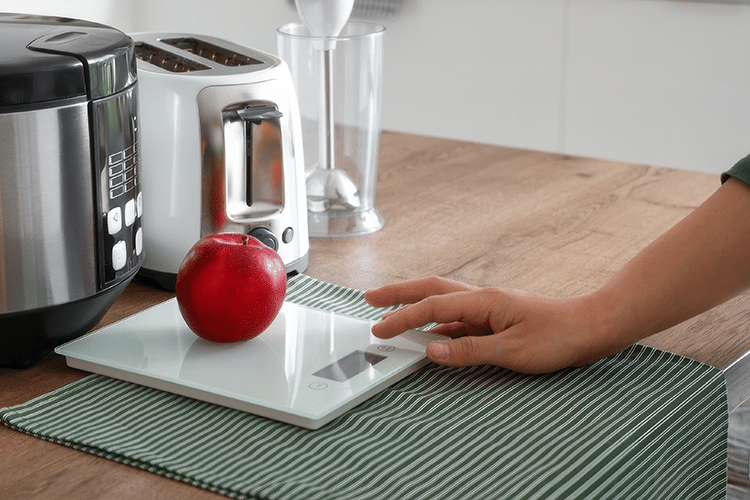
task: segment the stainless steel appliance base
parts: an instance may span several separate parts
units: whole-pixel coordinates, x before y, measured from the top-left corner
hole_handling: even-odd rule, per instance
[[[97,324],[115,300],[137,273],[133,273],[115,285],[94,295],[76,301],[25,311],[0,315],[0,352],[0,366],[15,368],[28,368],[52,351],[57,346],[83,335]]]

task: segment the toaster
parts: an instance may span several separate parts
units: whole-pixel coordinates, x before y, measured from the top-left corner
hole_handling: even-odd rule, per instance
[[[279,253],[289,275],[304,271],[308,265],[309,243],[300,117],[296,94],[287,65],[274,56],[213,37],[170,33],[143,33],[132,35],[135,45],[140,91],[142,189],[144,193],[143,226],[148,228],[143,241],[145,257],[140,274],[155,281],[165,289],[173,290],[180,264],[191,247],[203,236],[219,232],[238,232],[254,236]]]

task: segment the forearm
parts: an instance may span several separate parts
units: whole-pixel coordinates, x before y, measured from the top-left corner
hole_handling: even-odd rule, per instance
[[[609,282],[591,296],[601,329],[604,343],[623,347],[686,320],[731,298],[750,286],[750,187],[737,179],[730,179],[706,202],[628,262]]]
[[[438,323],[437,331],[453,339],[430,342],[426,352],[432,361],[454,366],[493,364],[528,373],[548,372],[573,365],[582,365],[616,353],[643,338],[681,322],[734,296],[750,286],[750,186],[731,178],[709,200],[632,259],[608,282],[593,294],[567,299],[557,299],[506,289],[478,288],[439,278],[426,278],[399,283],[368,291],[364,296],[371,305],[381,307],[397,304],[409,304],[385,316],[381,322],[373,326],[373,333],[380,338],[390,338],[407,330],[433,322]]]

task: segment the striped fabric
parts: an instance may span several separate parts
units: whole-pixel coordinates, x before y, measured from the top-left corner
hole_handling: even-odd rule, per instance
[[[369,306],[364,299],[364,292],[359,290],[344,287],[324,282],[305,275],[297,275],[289,280],[285,300],[307,306],[363,319],[372,320],[379,319],[387,309],[376,309]]]
[[[570,498],[725,499],[728,419],[723,373],[698,362],[643,346],[637,346],[590,366],[539,376],[522,375],[496,367],[451,368],[430,365],[386,390],[321,429],[311,431],[153,389],[95,375],[15,407],[0,410],[3,424],[33,435],[238,498],[279,499],[541,499]],[[363,317],[380,316],[363,304],[361,292],[326,284],[302,275],[291,280],[287,299]]]

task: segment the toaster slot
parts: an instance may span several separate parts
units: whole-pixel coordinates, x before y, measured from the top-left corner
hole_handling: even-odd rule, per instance
[[[195,71],[208,70],[209,67],[194,61],[179,56],[154,46],[141,42],[135,42],[135,49],[136,57],[146,62],[171,72],[180,73]]]
[[[237,224],[267,220],[281,213],[284,207],[284,181],[282,139],[280,124],[281,114],[274,105],[262,104],[224,111],[225,145],[226,195],[226,210],[228,218]]]
[[[161,42],[189,52],[198,56],[212,61],[222,65],[231,67],[252,65],[257,64],[262,64],[262,61],[250,57],[207,42],[194,37],[185,37],[183,38],[163,39]]]

